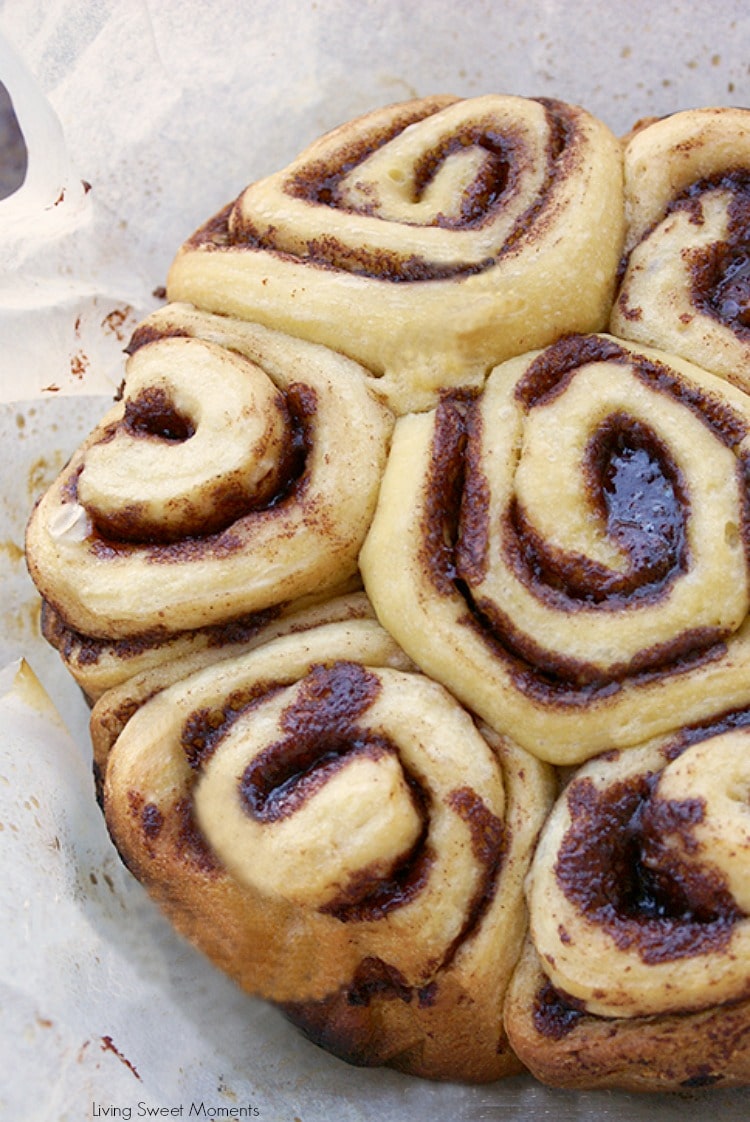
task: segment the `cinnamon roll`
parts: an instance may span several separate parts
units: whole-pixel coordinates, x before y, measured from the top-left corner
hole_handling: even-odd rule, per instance
[[[51,606],[43,601],[41,607],[41,633],[48,643],[57,650],[67,670],[78,684],[88,703],[93,706],[100,698],[137,677],[153,673],[168,674],[171,667],[178,665],[196,669],[205,663],[240,653],[287,631],[336,618],[355,618],[373,611],[362,592],[360,578],[356,575],[338,588],[279,604],[220,623],[165,635],[146,632],[119,639],[105,639],[83,634],[67,626]]]
[[[627,220],[626,269],[611,318],[611,330],[622,337],[663,348],[688,359],[749,390],[750,385],[750,110],[742,108],[707,108],[682,111],[636,131],[625,147],[625,192]]]
[[[614,753],[589,763],[572,778],[546,821],[527,882],[531,943],[514,985],[505,1016],[509,1031],[524,1060],[541,1079],[564,1085],[613,1085],[667,1089],[715,1084],[740,1086],[750,1080],[750,835],[746,797],[750,784],[750,709],[731,711],[712,724],[693,726],[622,754]]]
[[[259,326],[204,314],[185,306],[169,306],[142,322],[131,345],[123,397],[106,415],[35,508],[26,534],[29,570],[41,594],[68,628],[86,636],[119,639],[148,635],[156,638],[220,623],[338,585],[357,573],[357,556],[374,508],[393,418],[369,391],[362,369],[340,355]]]
[[[498,366],[478,397],[447,399],[433,412],[399,418],[375,517],[359,561],[366,588],[382,623],[425,672],[443,683],[493,727],[507,733],[535,755],[557,764],[572,764],[612,748],[626,747],[750,700],[748,477],[750,398],[721,379],[679,359],[596,335],[566,337],[547,349]]]
[[[220,661],[238,657],[281,636],[292,635],[303,642],[305,632],[328,624],[376,619],[371,605],[362,590],[307,604],[295,602],[277,613],[262,613],[239,622],[180,635],[149,651],[150,658],[138,659],[140,668],[125,676],[121,670],[130,663],[126,660],[114,666],[121,672],[116,677],[112,670],[113,683],[92,700],[89,726],[92,744],[95,775],[103,775],[110,750],[128,720],[146,701],[168,686]],[[399,665],[402,669],[413,668],[408,665],[403,653]],[[106,675],[106,665],[99,677]]]
[[[392,105],[345,124],[316,141],[285,169],[254,184],[194,234],[180,249],[167,278],[169,298],[250,319],[323,344],[354,358],[380,377],[380,391],[397,412],[433,406],[444,387],[480,384],[492,364],[548,343],[564,332],[600,330],[606,327],[624,235],[621,145],[604,125],[581,108],[550,100],[488,95],[467,100],[438,96]]]
[[[121,730],[106,764],[104,806],[110,831],[126,862],[180,930],[247,990],[275,1002],[317,1042],[355,1064],[384,1063],[434,1078],[490,1079],[520,1069],[502,1030],[502,1000],[524,936],[523,881],[539,828],[551,802],[551,780],[545,767],[479,724],[440,686],[413,672],[391,637],[372,620],[353,620],[282,637],[239,658],[222,661],[168,687],[142,704]]]

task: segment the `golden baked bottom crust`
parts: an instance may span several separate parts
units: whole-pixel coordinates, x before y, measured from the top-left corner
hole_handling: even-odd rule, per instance
[[[585,110],[556,101],[494,96],[431,97],[384,108],[326,134],[283,171],[251,186],[184,243],[169,272],[169,303],[138,326],[130,346],[121,397],[38,504],[28,524],[27,564],[43,598],[43,631],[89,700],[97,790],[115,846],[175,927],[247,990],[274,1002],[313,1040],[353,1064],[388,1064],[424,1078],[488,1082],[525,1069],[555,1087],[662,1090],[750,1083],[750,872],[747,810],[750,709],[750,406],[747,344],[748,110],[707,109],[641,122],[620,142]]]
[[[552,1087],[576,1090],[611,1089],[644,1092],[683,1092],[697,1089],[745,1087],[750,1079],[750,1054],[748,1049],[750,1001],[746,1000],[686,1015],[666,1014],[662,1016],[604,1019],[581,1011],[554,990],[542,968],[532,943],[527,943],[514,976],[505,1009],[505,1025],[515,1051],[538,1081]]]
[[[277,1002],[313,1036],[347,1059],[368,1064],[387,1062],[425,1077],[491,1079],[520,1069],[501,1028],[503,998],[526,930],[522,880],[553,790],[550,770],[473,720],[439,685],[412,671],[393,641],[372,619],[324,625],[275,640],[241,657],[223,660],[162,690],[139,707],[118,735],[106,763],[103,802],[108,824],[125,861],[182,932],[248,990]]]
[[[688,1086],[742,1086],[750,1077],[750,896],[747,870],[750,857],[747,804],[750,781],[750,710],[744,709],[702,726],[692,726],[624,753],[612,753],[586,765],[572,777],[546,821],[527,880],[529,939],[523,962],[516,973],[505,1013],[506,1028],[519,1054],[539,1078],[566,1086],[600,1085],[673,1090]]]

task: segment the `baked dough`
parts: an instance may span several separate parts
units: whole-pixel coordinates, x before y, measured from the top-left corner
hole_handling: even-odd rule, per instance
[[[626,212],[628,221],[626,246],[627,266],[611,317],[611,330],[622,337],[658,347],[688,359],[750,391],[750,261],[747,232],[750,215],[750,109],[717,107],[681,111],[635,131],[624,150]]]
[[[750,398],[721,379],[679,359],[602,336],[574,336],[495,368],[478,397],[446,399],[435,411],[399,418],[376,512],[359,561],[366,588],[381,621],[424,672],[442,682],[492,726],[549,762],[568,766],[613,748],[628,746],[750,700],[750,642],[747,517]]]
[[[434,1078],[491,1079],[521,1069],[502,1032],[502,1000],[524,937],[523,879],[553,791],[550,770],[473,720],[443,688],[413,671],[391,638],[372,620],[354,620],[281,637],[239,658],[224,660],[166,688],[138,708],[119,734],[107,761],[103,803],[110,831],[126,862],[180,930],[246,989],[276,1002],[310,1035],[349,1061],[388,1064]]]
[[[432,406],[446,387],[479,385],[492,364],[548,343],[565,332],[599,330],[606,327],[624,235],[621,148],[613,133],[583,109],[557,101],[488,95],[470,99],[433,97],[392,105],[347,123],[316,141],[285,169],[248,187],[237,199],[195,233],[180,250],[169,272],[168,295],[206,309],[246,318],[322,343],[355,359],[380,377],[380,391],[397,413]]]
[[[118,639],[150,633],[158,637],[219,623],[336,586],[357,573],[357,556],[374,508],[392,426],[392,415],[370,392],[362,369],[340,355],[260,327],[171,305],[145,319],[132,341],[123,400],[110,410],[37,505],[27,529],[26,554],[30,572],[43,597],[67,626],[87,636]],[[253,386],[259,383],[272,407],[269,428],[263,419],[254,444],[234,469],[221,458],[236,432],[242,444],[260,410]],[[261,487],[256,501],[237,482],[254,476]],[[157,508],[164,512],[164,533],[157,532]],[[229,382],[248,397],[229,397]],[[195,440],[198,457],[193,469],[191,451]],[[221,464],[214,479],[210,473],[215,462]]]
[[[729,713],[714,724],[688,728],[630,751],[593,760],[574,775],[547,819],[527,881],[530,922],[529,946],[506,1011],[507,1028],[526,1062],[542,1079],[569,1086],[615,1085],[667,1089],[710,1084],[739,1085],[750,1079],[750,835],[746,796],[750,783],[750,710]]]
[[[134,673],[123,675],[123,664],[115,664],[119,673],[109,687],[100,691],[92,703],[89,725],[92,744],[95,775],[103,776],[110,750],[126,723],[141,705],[167,687],[205,668],[227,659],[239,657],[284,635],[293,635],[301,641],[308,630],[330,624],[357,621],[375,621],[375,614],[365,594],[360,590],[309,603],[298,602],[247,627],[230,625],[176,636],[172,642],[153,648]],[[402,653],[398,666],[403,669],[415,669]]]
[[[164,635],[148,632],[121,639],[104,639],[82,634],[68,627],[49,604],[41,602],[41,627],[43,636],[58,652],[66,668],[80,687],[88,703],[93,706],[106,691],[111,698],[113,690],[130,680],[153,672],[163,675],[170,675],[177,666],[196,669],[205,663],[248,649],[296,627],[327,620],[334,609],[353,616],[372,613],[371,606],[361,591],[361,581],[357,574],[335,589],[316,593],[241,616],[226,622]]]
[[[387,1064],[425,1078],[478,1082],[527,1070],[556,1087],[662,1090],[750,1083],[750,828],[750,402],[747,233],[750,223],[749,110],[705,109],[639,123],[621,142],[584,109],[549,99],[426,97],[374,111],[323,136],[280,172],[251,185],[185,242],[169,270],[169,303],[135,330],[121,396],[35,508],[27,532],[28,568],[41,593],[43,631],[89,700],[96,792],[122,858],[180,932],[247,991],[272,1001],[315,1042],[353,1064]]]

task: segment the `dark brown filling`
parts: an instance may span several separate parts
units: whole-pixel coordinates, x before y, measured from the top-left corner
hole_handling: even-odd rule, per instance
[[[735,924],[743,916],[719,871],[710,865],[710,854],[704,865],[690,865],[668,854],[663,841],[665,834],[676,835],[684,842],[693,838],[691,830],[704,816],[703,800],[663,801],[653,794],[657,776],[648,775],[611,784],[607,789],[598,790],[589,778],[571,783],[567,796],[572,822],[561,844],[555,867],[556,880],[567,898],[587,920],[605,929],[617,946],[624,950],[634,949],[645,963],[651,965],[697,955],[720,952],[730,942]]]
[[[377,759],[398,750],[385,736],[363,729],[357,721],[377,697],[381,687],[376,675],[355,663],[337,662],[329,666],[314,666],[302,683],[296,698],[281,714],[281,737],[263,750],[247,767],[238,782],[238,793],[245,812],[257,821],[269,823],[291,816],[329,780],[358,756]],[[381,864],[360,870],[322,910],[346,923],[376,920],[415,898],[427,882],[434,860],[429,834],[430,797],[423,784],[400,763],[412,802],[423,825],[416,842],[386,869]],[[470,901],[463,930],[446,955],[450,957],[479,920],[491,899],[507,839],[503,824],[471,789],[461,787],[451,793],[448,803],[469,828],[474,854],[482,871],[475,897]],[[252,688],[237,691],[222,707],[200,709],[185,723],[181,745],[192,768],[199,770],[217,749],[238,718],[282,687],[262,682]]]
[[[610,538],[629,560],[623,571],[609,570],[585,556],[555,549],[538,534],[518,501],[513,498],[504,513],[503,533],[506,563],[535,597],[559,611],[621,611],[638,604],[658,603],[690,565],[686,531],[690,498],[687,485],[669,449],[652,428],[622,411],[608,416],[591,437],[580,466],[593,510],[603,520]],[[420,558],[436,591],[442,596],[460,594],[467,606],[465,621],[509,667],[519,689],[549,704],[576,706],[617,689],[623,679],[644,678],[722,656],[726,635],[713,628],[688,629],[666,643],[643,648],[631,659],[603,670],[544,648],[521,631],[500,605],[473,594],[490,566],[489,487],[478,451],[482,437],[478,408],[468,398],[448,398],[438,408],[427,481]],[[651,388],[676,400],[702,421],[717,440],[734,450],[746,434],[746,422],[724,403],[681,380],[666,365],[631,354],[612,340],[596,336],[569,336],[546,350],[531,364],[516,388],[516,398],[525,410],[553,405],[583,365],[601,360],[626,365]],[[738,513],[741,537],[748,551],[748,472],[740,457],[736,470],[744,505]]]
[[[152,860],[160,860],[160,850],[166,847],[171,849],[176,860],[190,865],[204,876],[215,877],[221,873],[221,866],[208,846],[196,823],[191,796],[179,797],[164,808],[152,803],[146,803],[142,794],[136,790],[129,790],[127,794],[129,812],[139,827],[144,853]],[[123,861],[127,862],[123,853]]]
[[[310,238],[302,254],[308,263],[324,268],[339,269],[391,282],[413,283],[470,275],[491,268],[501,254],[511,251],[523,237],[535,238],[535,228],[543,235],[544,215],[552,206],[555,181],[573,170],[576,160],[576,124],[570,108],[551,99],[538,99],[545,110],[550,134],[544,183],[530,207],[521,215],[502,245],[484,260],[470,264],[440,265],[416,254],[405,257],[396,252],[351,246],[334,237]],[[469,123],[424,154],[416,165],[413,186],[415,202],[422,196],[446,157],[468,145],[483,149],[486,157],[474,182],[465,191],[458,216],[439,213],[432,219],[435,226],[449,228],[472,228],[488,223],[522,176],[525,157],[523,140],[510,129],[501,133],[489,122]],[[348,205],[341,195],[340,184],[367,156],[432,110],[421,110],[398,118],[389,128],[363,135],[338,151],[334,165],[315,160],[299,170],[285,188],[288,193],[311,203],[346,210]],[[277,227],[260,230],[234,206],[223,211],[193,235],[188,247],[215,250],[239,246],[266,250],[294,259],[294,254],[287,252]],[[365,201],[357,206],[358,213],[374,213],[375,207]]]
[[[235,531],[236,524],[247,516],[264,513],[271,516],[287,502],[302,496],[307,476],[306,470],[313,436],[312,431],[317,405],[315,392],[305,385],[290,385],[283,400],[279,396],[277,404],[284,419],[287,436],[280,462],[267,482],[261,482],[258,499],[248,498],[244,488],[218,481],[208,511],[197,528],[190,519],[183,525],[178,518],[175,525],[144,519],[144,506],[137,501],[105,517],[98,515],[94,520],[95,533],[89,546],[101,561],[126,555],[133,550],[147,548],[147,559],[154,562],[174,562],[198,560],[207,555],[225,556],[243,547],[243,536]],[[131,434],[144,439],[173,443],[189,440],[194,431],[191,419],[178,413],[163,390],[152,390],[126,404],[123,425]],[[77,501],[79,472],[71,481],[68,494],[70,501]],[[113,429],[102,438],[109,441],[115,433]]]
[[[313,668],[303,682],[295,701],[282,713],[281,726],[284,735],[256,757],[242,775],[238,789],[245,811],[258,821],[271,822],[291,815],[357,755],[376,759],[397,750],[384,736],[377,736],[359,727],[357,721],[381,692],[378,678],[357,664],[342,662]],[[410,794],[424,824],[417,843],[387,871],[380,867],[361,871],[324,910],[344,921],[376,918],[414,898],[426,881],[432,860],[427,838],[428,796],[420,784],[405,771]]]
[[[451,136],[433,151],[425,154],[415,169],[414,186],[416,199],[421,198],[442,163],[453,154],[471,146],[481,148],[486,157],[478,176],[465,192],[461,201],[460,213],[457,217],[438,214],[434,220],[435,225],[447,228],[469,228],[482,225],[505,194],[512,189],[517,176],[514,136],[501,134],[490,128],[469,127],[460,136]]]
[[[750,249],[726,249],[720,256],[718,275],[710,292],[708,303],[720,320],[736,329],[750,330]]]
[[[281,714],[282,737],[266,748],[245,770],[239,781],[239,796],[246,812],[258,821],[271,822],[294,814],[297,809],[355,756],[364,755],[375,759],[396,749],[383,736],[376,736],[358,727],[357,720],[376,697],[381,687],[377,678],[357,664],[342,662],[312,668],[295,701]],[[390,869],[363,870],[325,910],[343,921],[374,919],[407,902],[419,892],[429,874],[432,856],[427,840],[428,796],[420,784],[405,772],[411,796],[425,824],[415,845]],[[192,768],[201,769],[233,726],[236,719],[283,687],[269,683],[259,683],[255,687],[236,691],[221,708],[197,710],[186,723],[182,735],[182,747]]]
[[[180,443],[190,439],[196,431],[190,418],[178,412],[173,403],[169,394],[161,387],[148,387],[137,396],[127,401],[124,408],[123,428],[135,436],[153,436],[166,442]]]
[[[532,1009],[532,1018],[536,1031],[550,1040],[561,1040],[576,1028],[585,1014],[580,1002],[568,995],[557,990],[547,978],[536,993]]]
[[[535,531],[516,501],[509,508],[506,529],[511,544],[508,559],[515,572],[541,597],[562,610],[576,610],[576,603],[605,605],[615,610],[634,600],[655,599],[663,593],[665,584],[687,568],[687,548],[685,534],[688,502],[685,484],[668,450],[650,428],[624,415],[611,414],[589,442],[581,469],[585,477],[592,508],[598,512],[612,541],[626,553],[630,564],[625,572],[608,569],[582,555],[564,553],[549,546]]]
[[[671,213],[684,212],[695,226],[701,226],[704,221],[702,197],[711,191],[726,190],[731,193],[728,215],[728,228],[726,240],[683,251],[683,259],[687,264],[691,280],[691,302],[696,309],[729,327],[745,341],[750,333],[750,174],[746,168],[738,168],[696,181],[672,200],[660,225]],[[618,299],[625,318],[638,319],[642,313],[640,308],[628,308],[626,288]],[[628,262],[624,258],[619,273],[624,274]],[[653,227],[642,237],[645,242],[653,231]]]
[[[726,240],[692,251],[688,257],[692,278],[692,299],[698,309],[730,327],[744,337],[750,328],[750,172],[744,168],[726,171],[716,176],[700,180],[692,184],[673,201],[668,212],[686,211],[697,226],[703,223],[702,195],[714,190],[727,190],[731,196],[728,213],[728,228]]]

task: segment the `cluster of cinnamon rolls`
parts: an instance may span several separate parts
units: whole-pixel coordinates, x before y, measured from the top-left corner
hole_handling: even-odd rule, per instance
[[[43,629],[90,702],[96,778],[109,829],[124,860],[181,932],[248,991],[274,1002],[317,1043],[355,1064],[386,1064],[429,1078],[487,1082],[525,1069],[552,1086],[665,1090],[750,1083],[750,110],[715,108],[642,122],[622,140],[584,109],[546,99],[431,97],[381,109],[321,137],[283,171],[249,187],[183,244],[168,275],[168,303],[141,323],[129,344],[122,393],[32,512],[27,535],[27,563],[43,600]]]

